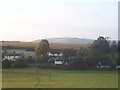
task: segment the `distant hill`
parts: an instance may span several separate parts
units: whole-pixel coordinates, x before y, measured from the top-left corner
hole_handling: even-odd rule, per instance
[[[92,39],[88,39],[74,38],[45,38],[51,43],[58,43],[71,44],[84,44],[93,43],[94,40]],[[40,39],[36,40],[32,41],[34,42],[38,42],[42,40]]]

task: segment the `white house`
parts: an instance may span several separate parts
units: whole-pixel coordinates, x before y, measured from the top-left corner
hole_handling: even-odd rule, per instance
[[[55,65],[60,65],[64,64],[64,61],[62,57],[63,57],[63,53],[60,51],[54,50],[49,52],[48,53],[49,58],[50,57],[48,61],[50,61],[54,62]]]
[[[60,65],[64,64],[64,60],[60,57],[52,57],[47,61],[53,61],[55,65]]]
[[[64,61],[62,60],[56,60],[55,59],[54,64],[59,65],[65,64],[64,63]]]
[[[62,52],[56,53],[54,53],[48,52],[48,56],[63,56],[63,53]]]
[[[23,54],[17,53],[11,53],[4,55],[4,56],[3,60],[9,60],[14,61],[19,58],[23,57]]]

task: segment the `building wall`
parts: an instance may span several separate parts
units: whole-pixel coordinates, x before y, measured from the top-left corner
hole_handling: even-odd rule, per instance
[[[21,57],[22,56],[4,56],[4,59],[3,60],[7,59],[8,60],[13,60],[13,61]]]
[[[55,64],[63,64],[65,62],[61,61],[55,61]]]

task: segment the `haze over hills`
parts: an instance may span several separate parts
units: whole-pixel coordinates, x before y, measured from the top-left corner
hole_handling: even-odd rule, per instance
[[[93,43],[94,39],[88,39],[74,38],[45,38],[51,43],[58,43],[71,44],[82,44]],[[43,39],[39,39],[37,40],[32,41],[34,42],[38,42],[42,40]]]

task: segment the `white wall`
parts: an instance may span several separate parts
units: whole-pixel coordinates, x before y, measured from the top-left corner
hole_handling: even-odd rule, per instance
[[[4,56],[3,60],[7,59],[8,60],[13,60],[13,61],[21,57],[19,56]]]
[[[56,61],[53,63],[58,64],[63,64],[63,61]]]

